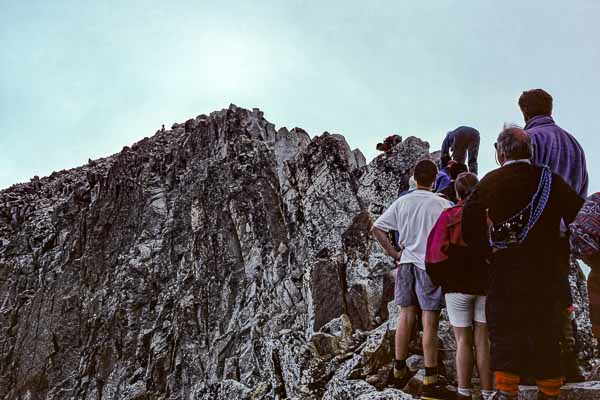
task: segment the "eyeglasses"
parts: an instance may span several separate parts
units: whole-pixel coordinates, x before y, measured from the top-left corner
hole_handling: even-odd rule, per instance
[[[498,144],[496,141],[494,144],[494,148],[496,149],[495,153],[494,151],[495,159],[497,165],[501,165],[498,158]]]

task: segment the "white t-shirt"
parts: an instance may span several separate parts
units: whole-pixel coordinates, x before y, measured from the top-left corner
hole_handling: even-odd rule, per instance
[[[404,248],[401,256],[400,263],[413,263],[421,269],[425,269],[425,258],[427,242],[429,234],[444,209],[452,206],[452,203],[432,192],[424,190],[416,190],[397,199],[375,222],[374,226],[386,232],[393,230],[399,231],[398,243]]]

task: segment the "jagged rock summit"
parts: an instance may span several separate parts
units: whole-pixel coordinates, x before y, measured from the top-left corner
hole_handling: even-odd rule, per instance
[[[325,133],[312,139],[300,128],[276,130],[259,109],[247,110],[233,105],[226,109],[197,117],[124,148],[120,153],[0,191],[0,399],[411,399],[411,395],[388,385],[394,342],[387,308],[393,292],[393,266],[368,236],[372,220],[408,186],[409,171],[417,160],[430,153],[428,144],[412,136],[368,164],[360,151],[351,149],[341,135]],[[593,357],[583,286],[577,309],[582,356],[589,362]],[[446,374],[452,380],[453,341],[448,326],[443,324]],[[581,288],[583,276],[574,269],[573,285]],[[592,383],[580,390],[587,396],[595,390]]]

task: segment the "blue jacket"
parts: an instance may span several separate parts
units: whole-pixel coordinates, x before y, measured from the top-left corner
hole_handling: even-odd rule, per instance
[[[554,121],[551,116],[535,116],[528,121],[525,127],[531,138],[533,149],[532,163],[539,166],[547,165],[554,173],[562,177],[565,182],[582,198],[587,198],[588,186],[588,176],[584,151],[576,139],[570,134],[558,126]]]
[[[438,192],[442,190],[447,187],[450,183],[451,182],[451,178],[447,168],[443,167],[438,173],[436,177],[434,188],[435,191]]]

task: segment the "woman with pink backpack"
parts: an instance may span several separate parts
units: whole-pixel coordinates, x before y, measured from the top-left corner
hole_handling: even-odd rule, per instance
[[[426,270],[433,283],[442,287],[445,297],[447,312],[457,341],[456,363],[458,382],[457,399],[472,399],[471,377],[474,363],[476,362],[480,377],[483,397],[485,399],[492,395],[493,380],[490,368],[490,348],[485,311],[487,281],[488,277],[487,266],[484,255],[478,254],[467,246],[462,237],[462,213],[464,202],[478,183],[477,177],[472,173],[464,172],[457,176],[454,185],[458,201],[456,206],[444,210],[429,235],[426,254]],[[474,346],[476,356],[474,361],[473,352]]]

